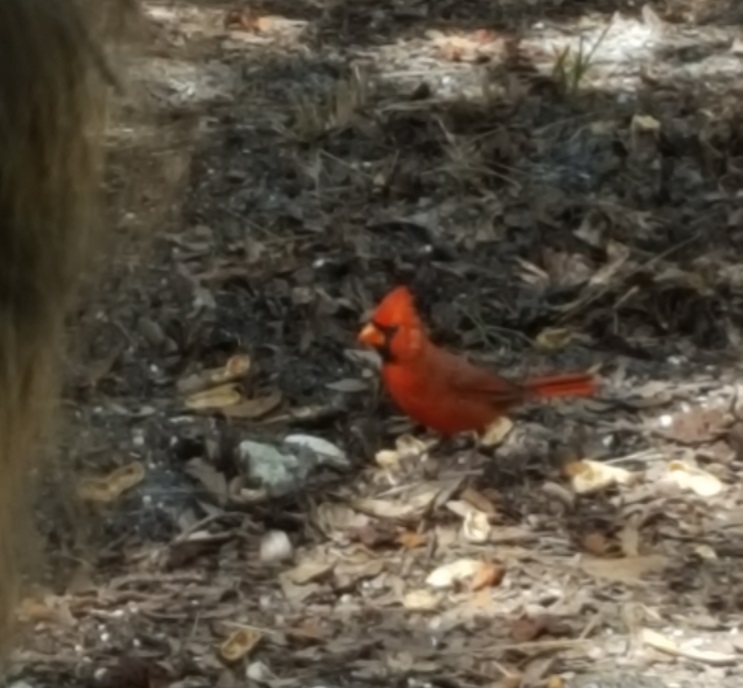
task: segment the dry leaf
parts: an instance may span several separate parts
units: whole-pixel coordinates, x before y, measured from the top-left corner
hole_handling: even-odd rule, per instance
[[[539,618],[533,619],[529,617],[522,617],[513,622],[510,629],[510,637],[517,643],[524,643],[533,641],[541,635],[545,629],[544,625]]]
[[[330,502],[324,502],[316,507],[313,511],[314,519],[314,525],[318,527],[323,533],[329,537],[338,531],[361,528],[369,524],[370,520],[366,515],[358,513],[345,504]]]
[[[467,579],[475,576],[480,570],[483,565],[481,561],[470,559],[461,559],[454,562],[440,566],[428,575],[426,579],[427,585],[436,588],[446,588],[451,587]]]
[[[52,622],[56,620],[57,616],[57,610],[42,601],[30,598],[21,600],[17,613],[21,621],[34,623],[43,622]]]
[[[693,467],[681,461],[675,460],[668,464],[669,475],[672,481],[682,489],[691,490],[696,494],[703,497],[711,497],[721,492],[724,486],[720,480],[715,476],[699,468]]]
[[[333,572],[335,579],[335,585],[340,590],[347,590],[357,585],[364,580],[375,578],[384,572],[386,565],[384,560],[377,558],[357,562],[349,561],[351,562],[344,561],[337,563]]]
[[[595,271],[583,253],[571,253],[557,250],[545,249],[541,252],[543,264],[550,277],[550,281],[553,286],[566,287],[573,287],[584,284]]]
[[[417,510],[408,504],[394,502],[380,499],[361,498],[353,501],[351,506],[361,512],[377,518],[388,519],[405,520],[411,518]]]
[[[70,609],[68,598],[50,594],[44,596],[44,600],[31,598],[26,598],[21,601],[17,613],[19,620],[28,623],[50,622],[72,627],[78,624]]]
[[[514,427],[513,422],[506,416],[500,416],[486,428],[480,440],[479,444],[484,447],[488,448],[492,448],[501,444]]]
[[[599,249],[603,249],[605,241],[604,237],[606,226],[606,219],[603,213],[596,208],[585,213],[579,227],[574,231],[574,235],[578,238],[594,248]]]
[[[588,533],[581,539],[581,543],[584,549],[592,555],[603,556],[610,552],[613,548],[612,543],[603,533],[595,531]]]
[[[633,518],[621,530],[618,537],[624,555],[630,557],[635,557],[639,555],[640,537],[640,533],[637,524],[637,518]]]
[[[277,408],[281,403],[283,399],[281,392],[277,390],[266,395],[249,399],[243,400],[233,405],[224,407],[222,411],[224,415],[230,418],[236,418],[250,420],[258,419],[266,415]]]
[[[215,500],[218,505],[223,506],[227,502],[229,495],[228,485],[226,477],[211,464],[200,458],[194,458],[186,463],[184,469],[187,474],[199,481],[206,490]]]
[[[340,467],[348,467],[348,459],[346,453],[336,445],[323,438],[312,435],[300,433],[296,433],[284,437],[284,444],[294,449],[299,449],[300,451],[309,452],[320,461],[322,465],[330,464]]]
[[[362,367],[368,367],[378,371],[381,366],[382,362],[380,355],[374,350],[350,349],[345,349],[343,353],[346,358],[351,362]]]
[[[497,685],[498,688],[524,688],[525,684],[523,675],[518,674],[506,674]]]
[[[413,457],[419,457],[424,455],[436,444],[436,440],[429,440],[425,441],[408,434],[403,434],[396,439],[395,445],[396,449],[400,454],[402,458]]]
[[[403,607],[409,611],[435,611],[438,607],[442,597],[427,590],[417,590],[411,591],[405,594],[402,600]]]
[[[677,655],[678,651],[677,647],[674,641],[659,633],[650,629],[644,628],[640,630],[639,637],[642,641],[644,643],[662,652]]]
[[[427,545],[427,537],[424,533],[405,531],[397,536],[396,541],[402,546],[407,549],[415,549]]]
[[[87,593],[95,593],[98,588],[93,578],[93,567],[82,562],[76,569],[71,578],[68,580],[65,593],[73,596],[78,595],[83,595]]]
[[[631,128],[636,131],[651,131],[655,132],[660,130],[661,126],[660,122],[651,116],[649,115],[633,115],[631,122]]]
[[[434,445],[434,441],[425,442],[414,437],[408,434],[404,434],[396,439],[394,450],[381,450],[375,454],[375,462],[382,468],[387,469],[394,469],[403,461],[412,458],[423,460],[427,458],[429,449]]]
[[[554,352],[566,348],[572,341],[574,335],[572,331],[566,328],[548,328],[541,331],[537,336],[535,340],[535,345],[537,349],[547,352]]]
[[[730,420],[726,410],[718,407],[706,408],[695,406],[686,411],[677,413],[673,415],[668,414],[658,417],[655,424],[654,432],[666,438],[684,444],[694,444],[702,442],[711,442],[723,436],[730,429]]]
[[[628,259],[631,254],[630,247],[610,239],[607,243],[606,250],[610,261],[591,276],[589,280],[589,285],[594,286],[603,286],[609,284],[612,279]]]
[[[464,489],[460,496],[462,501],[467,502],[479,511],[483,512],[490,516],[496,515],[497,511],[495,506],[491,500],[484,494],[470,487]]]
[[[726,654],[721,652],[702,650],[692,646],[688,646],[682,647],[669,638],[651,629],[643,628],[640,632],[639,636],[642,642],[659,651],[674,656],[679,656],[715,666],[726,666],[738,663],[737,655],[733,654]]]
[[[249,355],[245,354],[237,354],[230,357],[225,365],[222,373],[214,378],[218,381],[223,382],[231,381],[237,378],[245,376],[250,371],[251,365],[251,360]]]
[[[380,450],[375,455],[375,461],[380,468],[389,470],[398,466],[400,462],[400,456],[396,450]]]
[[[483,543],[488,541],[492,530],[487,514],[479,511],[471,507],[469,511],[465,516],[462,526],[462,534],[466,541],[476,543]]]
[[[592,576],[630,585],[640,584],[643,576],[647,573],[659,572],[664,569],[667,564],[667,558],[661,555],[648,555],[642,556],[606,559],[582,556],[580,566],[582,570]]]
[[[310,560],[301,563],[292,569],[286,572],[286,577],[293,583],[297,585],[306,585],[320,580],[327,577],[334,570],[335,562],[325,561],[308,561]]]
[[[475,592],[487,588],[494,587],[500,584],[504,577],[505,573],[505,567],[501,564],[497,562],[490,562],[488,563],[483,563],[479,570],[474,576],[469,586],[471,591]]]
[[[615,484],[626,485],[632,484],[636,479],[635,474],[623,468],[592,460],[584,459],[583,460],[569,463],[564,467],[565,473],[571,477],[571,485],[576,494],[592,494]]]
[[[328,631],[315,619],[305,619],[300,622],[299,626],[292,628],[286,630],[286,636],[304,640],[322,641],[328,639]]]
[[[520,278],[525,282],[531,285],[547,286],[550,282],[549,274],[533,263],[516,256],[515,261],[523,268],[523,272],[520,273]]]
[[[217,385],[223,385],[229,382],[233,382],[246,376],[251,369],[251,358],[246,354],[239,354],[231,357],[223,367],[210,369],[180,379],[176,384],[179,394],[193,394]]]
[[[534,540],[539,538],[532,530],[518,526],[499,526],[492,529],[491,534],[490,541],[495,544],[523,542]]]
[[[389,546],[397,542],[397,533],[395,529],[391,524],[385,523],[369,523],[359,528],[354,528],[348,529],[348,535],[352,541],[359,541],[365,546],[371,549],[378,548],[385,545]]]
[[[547,481],[542,484],[542,491],[550,498],[554,498],[570,510],[574,508],[576,500],[575,494],[563,485],[555,482]]]
[[[282,593],[288,604],[299,610],[305,603],[307,599],[322,593],[326,590],[327,586],[317,583],[312,583],[304,585],[298,585],[291,580],[285,571],[278,574],[278,579]]]
[[[87,369],[83,374],[83,386],[96,388],[100,382],[110,374],[114,366],[121,355],[126,348],[126,344],[123,341],[113,345],[109,353],[100,359],[92,361],[86,365]]]
[[[332,383],[328,383],[324,386],[329,390],[345,393],[354,393],[365,392],[369,390],[369,384],[361,378],[346,378]]]
[[[439,487],[433,487],[421,493],[409,498],[406,502],[395,502],[381,499],[361,498],[353,500],[350,504],[356,510],[374,517],[382,519],[392,519],[405,522],[410,521],[416,521],[433,506],[441,491]]]
[[[553,636],[569,636],[573,632],[569,625],[556,616],[548,614],[540,614],[534,617],[526,616],[521,617],[512,624],[510,634],[515,641],[523,643],[532,641],[546,634]]]
[[[536,653],[521,666],[523,672],[522,677],[522,684],[527,688],[531,688],[534,686],[544,686],[544,688],[548,688],[543,682],[548,673],[553,670],[556,663],[556,656],[547,653],[543,654]]]
[[[144,479],[145,473],[144,464],[135,461],[125,466],[116,469],[104,477],[91,477],[82,479],[78,486],[78,494],[81,499],[103,503],[109,503],[115,500],[124,492],[139,484]]]
[[[242,400],[242,396],[238,386],[234,384],[226,384],[203,391],[192,394],[184,401],[186,407],[192,410],[199,410],[222,409],[237,404]]]
[[[719,559],[714,549],[710,546],[706,544],[700,544],[694,548],[694,552],[701,558],[707,560],[714,560]]]
[[[450,511],[463,519],[472,511],[477,511],[477,509],[467,502],[460,500],[449,500],[444,506]]]
[[[222,644],[219,649],[220,656],[228,663],[233,663],[247,656],[255,648],[263,637],[257,632],[250,629],[239,629],[231,634]]]

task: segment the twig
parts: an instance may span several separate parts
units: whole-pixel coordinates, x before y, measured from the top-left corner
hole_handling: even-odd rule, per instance
[[[211,514],[194,523],[189,527],[174,538],[171,544],[175,544],[187,540],[188,536],[202,529],[206,526],[212,523],[220,520],[224,518],[228,518],[232,519],[237,518],[243,519],[245,514],[238,512],[222,512],[215,514]]]
[[[563,324],[574,317],[588,306],[598,300],[611,291],[612,287],[611,283],[607,283],[598,290],[592,294],[588,294],[583,298],[572,304],[571,303],[557,320],[557,324]],[[695,232],[693,235],[679,242],[657,255],[650,258],[643,263],[638,265],[626,275],[626,279],[638,274],[643,270],[689,244],[694,242],[699,237],[699,232]]]
[[[666,455],[663,453],[653,449],[647,449],[620,457],[605,461],[607,465],[638,461],[652,461],[657,459],[661,459]]]
[[[564,639],[524,642],[525,643],[512,643],[492,646],[485,650],[472,652],[476,656],[491,657],[491,653],[517,650],[521,651],[540,650],[554,650],[567,649],[590,643],[592,639],[582,638],[572,639]]]
[[[195,572],[178,572],[174,573],[143,573],[129,574],[115,578],[107,586],[108,590],[117,590],[130,585],[147,584],[182,583],[204,583],[207,579],[204,574]]]

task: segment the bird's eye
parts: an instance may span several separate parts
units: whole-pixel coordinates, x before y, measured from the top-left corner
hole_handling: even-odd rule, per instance
[[[399,325],[386,325],[378,323],[379,322],[372,321],[372,325],[382,334],[383,334],[387,342],[389,343],[399,329]]]
[[[372,326],[384,337],[384,343],[382,346],[376,347],[378,353],[386,363],[391,363],[394,359],[392,351],[392,341],[395,335],[399,331],[399,326],[395,325],[386,325],[373,321],[372,322]]]

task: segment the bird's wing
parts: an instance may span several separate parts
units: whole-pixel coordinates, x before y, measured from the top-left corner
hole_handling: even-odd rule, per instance
[[[447,389],[454,395],[480,398],[483,402],[495,405],[506,405],[520,402],[529,396],[529,389],[518,383],[496,375],[484,369],[477,367],[466,360],[447,351],[438,348],[431,352],[431,369],[437,371],[444,376]]]

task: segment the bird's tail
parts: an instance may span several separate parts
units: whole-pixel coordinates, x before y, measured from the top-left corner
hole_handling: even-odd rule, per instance
[[[530,395],[540,398],[560,397],[567,396],[589,397],[595,394],[597,387],[594,377],[588,373],[576,373],[572,374],[561,374],[535,378],[527,380],[524,384]]]

